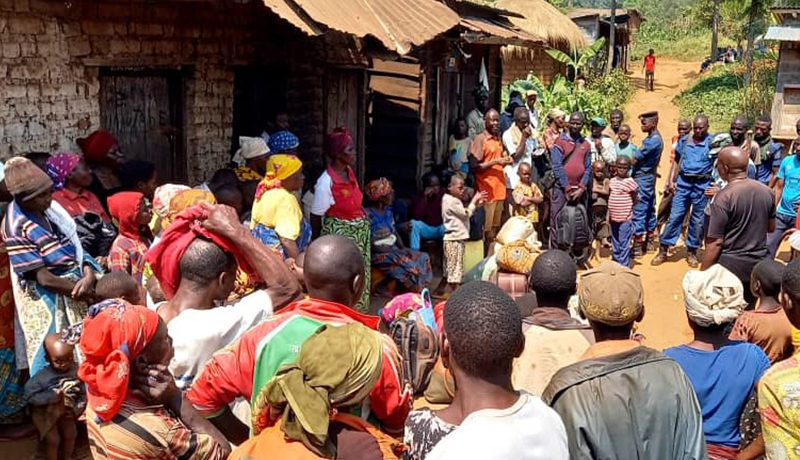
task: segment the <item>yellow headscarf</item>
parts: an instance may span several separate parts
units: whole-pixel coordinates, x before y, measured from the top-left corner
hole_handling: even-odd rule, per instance
[[[282,186],[282,181],[290,177],[302,168],[302,161],[294,155],[284,154],[277,154],[271,156],[268,160],[266,170],[266,174],[263,180],[259,184],[256,191],[256,201],[260,198],[265,191],[280,187]]]
[[[162,229],[166,229],[173,221],[175,217],[181,212],[193,206],[201,203],[216,204],[216,200],[213,194],[207,191],[195,189],[188,189],[180,192],[171,198],[166,216],[162,219]]]

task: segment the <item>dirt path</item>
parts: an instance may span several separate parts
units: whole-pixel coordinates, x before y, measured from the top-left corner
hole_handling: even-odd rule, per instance
[[[676,256],[672,257],[670,261],[658,267],[650,267],[650,261],[655,255],[650,254],[637,261],[634,270],[642,276],[645,292],[646,315],[639,330],[647,337],[646,344],[654,348],[659,349],[687,342],[692,335],[684,312],[681,284],[682,278],[689,268],[682,256],[686,253],[681,249]],[[675,133],[679,114],[678,108],[670,101],[696,78],[700,63],[663,60],[658,61],[654,92],[644,92],[644,77],[639,69],[632,75],[637,91],[625,109],[627,123],[631,125],[634,135],[634,142],[639,146],[644,136],[640,129],[637,116],[641,113],[653,110],[659,111],[659,127],[666,145]],[[663,180],[668,174],[670,161],[669,146],[665,145],[659,169],[662,178],[658,180],[657,191],[663,190]]]

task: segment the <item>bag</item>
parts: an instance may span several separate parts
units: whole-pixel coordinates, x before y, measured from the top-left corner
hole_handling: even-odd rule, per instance
[[[504,245],[499,251],[497,255],[497,265],[500,270],[513,273],[518,273],[526,276],[530,273],[533,264],[539,253],[525,241],[517,241],[512,243]]]
[[[428,385],[431,372],[439,356],[439,342],[435,330],[414,315],[410,317],[399,317],[392,323],[390,334],[399,351],[402,358],[402,371],[404,383],[411,385],[414,394],[422,393]]]
[[[506,245],[527,239],[534,231],[533,223],[524,217],[519,216],[515,216],[509,218],[501,228],[496,237],[495,241],[502,245]]]
[[[387,326],[391,327],[395,320],[400,317],[408,317],[410,313],[416,313],[429,326],[433,328],[436,333],[438,331],[433,316],[433,306],[429,291],[426,287],[420,294],[412,293],[408,293],[399,295],[390,300],[385,306],[377,312]]]
[[[424,392],[424,397],[430,404],[450,404],[454,398],[455,392],[455,382],[451,373],[444,366],[440,355],[437,360],[431,373],[430,381]],[[434,316],[438,329],[442,332],[444,324],[444,309],[447,301],[441,301],[434,308]]]
[[[498,272],[495,284],[515,300],[523,296],[529,292],[528,285],[528,275],[516,273]]]
[[[568,203],[561,209],[556,217],[556,223],[554,231],[554,239],[558,248],[574,255],[578,252],[590,248],[593,238],[589,218],[585,207],[582,203],[574,204]]]

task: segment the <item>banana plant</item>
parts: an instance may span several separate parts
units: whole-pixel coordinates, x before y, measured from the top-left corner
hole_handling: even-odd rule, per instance
[[[603,36],[579,54],[576,52],[574,56],[572,56],[560,50],[552,48],[544,50],[548,55],[555,60],[566,65],[573,70],[573,75],[578,75],[579,71],[585,67],[605,46],[606,41],[604,37]]]

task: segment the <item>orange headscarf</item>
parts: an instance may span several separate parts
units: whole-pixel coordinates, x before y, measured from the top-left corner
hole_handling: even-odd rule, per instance
[[[141,306],[132,305],[117,299],[110,299],[93,306],[83,324],[83,329],[80,341],[80,348],[86,358],[78,370],[78,376],[86,384],[88,404],[101,420],[108,421],[118,413],[128,394],[131,362],[139,355],[156,334],[160,318],[156,312]]]

